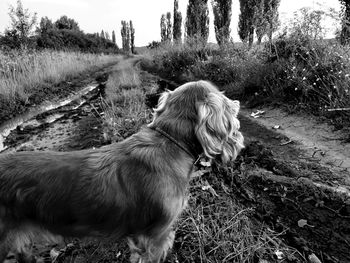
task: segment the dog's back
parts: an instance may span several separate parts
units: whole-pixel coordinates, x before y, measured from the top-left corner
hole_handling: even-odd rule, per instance
[[[70,237],[97,236],[119,238],[126,235],[142,234],[167,220],[173,219],[173,214],[163,207],[172,207],[168,204],[164,205],[164,202],[172,202],[164,196],[172,196],[171,191],[176,195],[183,196],[184,192],[175,193],[178,182],[174,182],[166,176],[179,180],[174,172],[174,168],[168,168],[164,161],[154,162],[154,158],[159,159],[163,154],[157,146],[150,147],[153,140],[144,135],[135,135],[124,142],[97,149],[71,152],[22,152],[0,156],[0,238],[0,242],[4,243],[1,260],[11,243],[21,247],[30,241],[30,237],[36,233],[38,228],[48,229],[52,233]],[[183,180],[181,189],[185,189],[187,180]],[[24,239],[24,232],[28,233]]]

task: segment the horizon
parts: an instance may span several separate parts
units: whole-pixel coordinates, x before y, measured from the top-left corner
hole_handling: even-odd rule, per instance
[[[22,0],[23,8],[28,9],[31,14],[37,13],[37,25],[41,18],[46,16],[54,22],[61,16],[66,15],[70,18],[74,19],[79,25],[80,29],[86,33],[100,33],[102,30],[110,34],[115,30],[117,46],[121,47],[121,39],[120,32],[122,20],[132,20],[135,28],[135,43],[137,47],[145,46],[153,41],[160,41],[160,19],[161,15],[167,12],[173,13],[173,0],[148,0],[150,1],[133,0],[122,3],[122,1],[106,0],[77,0],[73,1],[69,0]],[[341,10],[339,0],[305,0],[301,2],[297,2],[288,0],[282,0],[279,10],[280,19],[282,24],[292,18],[294,12],[303,7],[309,7],[315,9],[326,8],[324,9],[333,8],[337,11]],[[10,20],[8,12],[10,6],[16,6],[17,0],[5,0],[0,3],[0,32],[3,33],[10,25]],[[240,42],[237,31],[239,11],[239,0],[233,0],[232,4],[231,31],[231,36],[235,42]],[[211,2],[208,2],[210,21],[210,30],[208,42],[216,43],[213,21]],[[188,0],[179,0],[179,10],[182,14],[182,32],[184,32],[184,24]],[[329,31],[335,29],[334,25],[327,25]],[[328,37],[335,33],[329,32]]]

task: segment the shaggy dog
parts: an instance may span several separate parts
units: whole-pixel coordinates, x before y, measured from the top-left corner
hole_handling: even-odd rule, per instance
[[[243,137],[239,130],[239,123],[237,116],[239,109],[239,102],[230,100],[212,84],[206,81],[186,83],[173,91],[166,91],[160,98],[151,123],[140,131],[122,142],[96,149],[68,152],[22,152],[0,155],[0,263],[4,260],[10,250],[24,253],[32,237],[42,233],[45,237],[50,234],[71,237],[93,236],[113,239],[127,237],[131,253],[130,262],[161,262],[165,257],[174,240],[173,224],[186,204],[186,194],[194,164],[201,154],[211,158],[219,157],[224,163],[235,158],[243,145]]]

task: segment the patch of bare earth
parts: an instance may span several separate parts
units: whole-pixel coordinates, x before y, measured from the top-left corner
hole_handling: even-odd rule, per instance
[[[277,231],[285,231],[284,238],[288,244],[296,248],[306,256],[315,253],[322,262],[350,262],[350,187],[349,174],[350,146],[344,142],[347,134],[340,131],[334,132],[332,128],[323,123],[318,122],[315,118],[307,116],[289,115],[278,109],[259,109],[265,112],[257,118],[251,116],[252,111],[243,109],[241,116],[241,126],[246,139],[247,148],[242,152],[239,166],[235,166],[239,172],[239,176],[229,176],[229,183],[238,190],[235,194],[246,205],[255,209],[257,217]]]

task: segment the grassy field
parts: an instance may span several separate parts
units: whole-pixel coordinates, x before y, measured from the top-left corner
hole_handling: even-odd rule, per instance
[[[54,85],[70,78],[76,76],[85,71],[93,68],[105,65],[109,63],[117,61],[118,57],[114,55],[100,55],[71,52],[53,51],[14,51],[9,53],[4,53],[0,52],[0,96],[6,100],[10,100],[17,96],[22,100],[26,100],[31,96],[44,84],[50,83]]]
[[[107,70],[109,66],[117,63],[122,60],[122,56],[114,55],[102,55],[73,52],[51,51],[47,50],[45,51],[14,51],[6,53],[0,52],[0,125],[4,122],[26,111],[29,107],[40,104],[45,101],[53,101],[65,97],[86,85],[94,81],[97,76]]]

